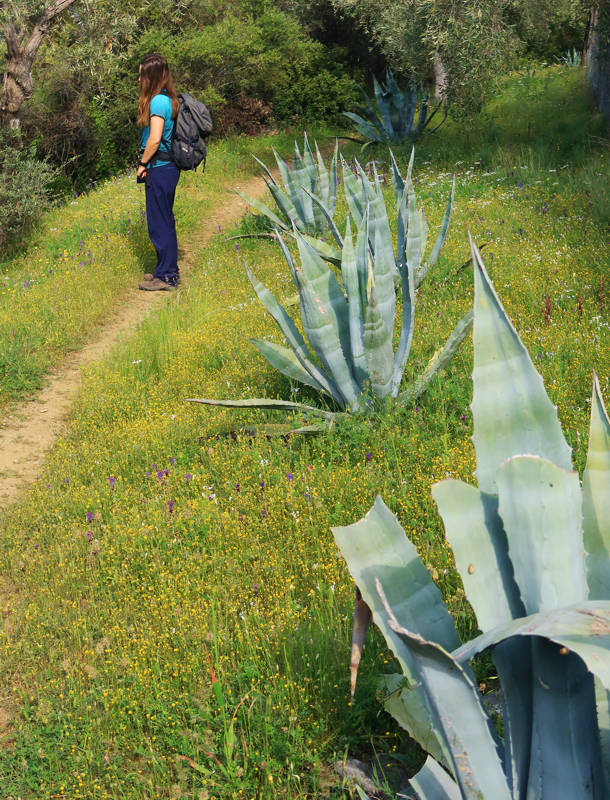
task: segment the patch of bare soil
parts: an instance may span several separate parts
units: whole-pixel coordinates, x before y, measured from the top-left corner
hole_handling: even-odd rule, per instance
[[[142,292],[135,287],[123,297],[116,313],[95,339],[81,350],[68,356],[62,365],[50,378],[46,387],[30,399],[12,410],[4,421],[6,426],[0,432],[0,507],[4,507],[14,501],[22,490],[38,476],[46,454],[64,428],[68,411],[81,383],[83,368],[97,361],[115,345],[137,327],[143,319],[164,301],[165,292]],[[220,226],[225,229],[235,222],[243,212],[246,204],[238,195],[232,193],[227,199],[212,211],[201,230],[187,243],[181,262],[181,276],[187,276],[196,252],[203,247]],[[259,178],[253,178],[238,187],[250,196],[261,197],[266,190],[266,184]]]

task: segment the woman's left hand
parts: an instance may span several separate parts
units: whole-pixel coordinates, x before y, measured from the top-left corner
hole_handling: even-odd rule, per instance
[[[139,165],[137,169],[137,177],[140,178],[146,178],[146,175],[147,171],[145,166]]]

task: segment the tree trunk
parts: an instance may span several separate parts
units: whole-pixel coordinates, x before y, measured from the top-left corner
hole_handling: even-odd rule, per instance
[[[29,37],[25,42],[25,31],[17,32],[13,23],[9,21],[4,32],[7,49],[3,86],[0,95],[0,127],[19,129],[20,125],[19,113],[22,105],[33,93],[33,85],[31,71],[33,62],[43,38],[48,31],[54,19],[64,10],[77,0],[56,0],[53,4],[46,8],[41,18],[34,27]]]

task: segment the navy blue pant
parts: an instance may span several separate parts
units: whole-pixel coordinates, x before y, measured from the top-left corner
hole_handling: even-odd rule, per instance
[[[179,277],[178,264],[177,241],[173,207],[176,188],[180,173],[177,167],[172,163],[168,163],[162,166],[150,167],[148,171],[145,188],[147,224],[150,239],[156,251],[157,257],[157,264],[154,272],[154,276],[172,285],[177,283]]]

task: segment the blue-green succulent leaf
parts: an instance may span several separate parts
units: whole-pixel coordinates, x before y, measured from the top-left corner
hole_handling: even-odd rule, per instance
[[[366,138],[373,141],[378,142],[385,141],[385,138],[378,132],[377,127],[357,114],[352,112],[343,112],[343,115],[347,117],[354,122],[358,132]]]
[[[339,267],[341,264],[341,250],[336,247],[329,242],[321,240],[317,237],[309,235],[305,233],[299,232],[302,237],[313,250],[325,261]]]
[[[352,169],[342,156],[341,157],[343,184],[346,198],[350,213],[357,227],[360,228],[365,211],[365,204],[362,198],[362,189]]]
[[[244,193],[236,189],[236,193],[240,196],[250,205],[269,219],[277,227],[284,230],[288,230],[288,222],[282,219],[270,209],[265,204],[259,200],[251,197]]]
[[[525,612],[515,580],[508,552],[508,542],[498,510],[497,498],[463,482],[452,479],[433,484],[432,494],[443,520],[447,539],[452,549],[467,597],[475,613],[479,628],[484,632],[511,621],[514,617],[523,616]]]
[[[583,476],[583,515],[584,545],[586,553],[587,580],[590,599],[610,599],[610,421],[604,405],[597,377],[594,375],[591,409],[590,432],[586,467]]]
[[[429,755],[424,765],[417,774],[410,779],[410,784],[416,792],[418,800],[461,800],[463,796],[460,791],[459,787],[448,773]]]
[[[543,457],[567,470],[571,470],[571,450],[564,437],[558,420],[556,408],[548,398],[541,379],[500,302],[487,275],[480,253],[471,239],[475,280],[474,359],[473,382],[474,388],[472,406],[474,421],[473,441],[477,457],[477,479],[480,490],[492,494],[496,492],[495,481],[497,469],[506,459],[517,454],[529,453]]]
[[[298,403],[278,399],[260,398],[250,398],[238,400],[229,400],[201,398],[187,398],[185,402],[221,407],[234,408],[260,408],[274,410],[281,410],[301,412],[307,416],[317,416],[325,419],[331,421],[335,415],[334,412],[326,411],[322,409]]]
[[[577,473],[567,471],[540,456],[513,456],[501,466],[496,475],[499,500],[499,511],[508,539],[509,552],[514,574],[527,615],[573,604],[585,599],[587,594],[581,522],[582,516],[580,483]]]
[[[326,224],[329,228],[335,240],[340,248],[343,246],[343,241],[340,233],[333,219],[330,211],[324,204],[319,197],[308,192],[309,193],[314,207],[319,209]]]
[[[339,404],[342,400],[342,396],[334,381],[330,378],[316,365],[304,339],[293,321],[273,295],[256,277],[246,264],[246,271],[249,279],[260,301],[279,327],[295,354],[301,366],[322,389],[327,394],[334,398]],[[283,243],[278,234],[278,240]]]
[[[373,284],[369,296],[369,300],[365,308],[364,321],[364,345],[366,365],[371,388],[377,398],[382,399],[389,395],[391,388],[394,354],[393,354],[391,333],[388,329],[378,307],[376,297],[376,289]]]
[[[455,175],[452,182],[452,186],[445,213],[441,226],[441,227],[429,258],[426,263],[424,273],[424,277],[428,268],[434,265],[438,259],[441,250],[444,244],[449,227],[452,211],[455,192]]]
[[[263,339],[251,338],[250,341],[274,368],[293,380],[295,380],[314,388],[322,393],[330,395],[326,390],[323,385],[313,378],[302,366],[292,350],[276,343]]]
[[[445,755],[437,734],[431,725],[427,709],[422,705],[420,696],[409,684],[404,675],[395,673],[381,676],[380,687],[383,694],[383,703],[384,707],[426,752],[430,753],[435,759],[449,767],[444,761]]]
[[[502,746],[495,735],[472,677],[442,646],[402,626],[398,621],[385,595],[382,579],[377,579],[376,586],[388,617],[388,625],[398,636],[409,652],[419,681],[425,694],[432,724],[441,731],[447,747],[451,752],[452,771],[465,800],[492,798],[499,800],[510,800],[510,792],[501,762]]]
[[[355,251],[352,238],[350,221],[348,217],[342,252],[341,269],[343,285],[347,295],[351,351],[354,367],[354,371],[357,383],[362,388],[367,376],[367,371],[364,346],[364,313]]]

